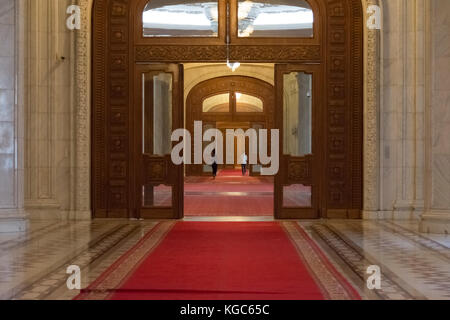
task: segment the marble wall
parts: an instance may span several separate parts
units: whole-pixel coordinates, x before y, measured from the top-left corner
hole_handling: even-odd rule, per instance
[[[0,232],[16,231],[25,229],[27,224],[23,206],[24,154],[23,150],[24,144],[24,106],[26,95],[23,91],[25,74],[24,67],[20,62],[24,56],[24,51],[19,49],[24,46],[25,35],[23,10],[24,0],[1,0],[0,6],[0,124]]]
[[[382,4],[383,14],[383,24],[381,32],[381,51],[380,60],[381,72],[379,80],[380,85],[379,138],[380,161],[379,210],[372,218],[412,219],[420,219],[422,232],[448,233],[450,229],[450,138],[450,89],[449,85],[450,63],[450,1],[442,0],[383,0]]]
[[[26,142],[25,181],[25,207],[32,218],[69,218],[73,208],[73,190],[74,186],[73,173],[74,142],[73,119],[75,110],[73,89],[75,81],[74,72],[74,32],[68,29],[65,24],[67,16],[66,9],[73,2],[69,0],[28,0],[28,48],[29,52],[26,62],[28,70],[27,89],[29,93],[29,102],[27,106]]]
[[[450,105],[450,1],[442,0],[434,0],[432,8],[432,27],[433,31],[432,42],[432,119],[433,126],[432,137],[433,173],[433,188],[432,207],[436,209],[446,209],[450,208]]]
[[[74,153],[75,138],[73,120],[76,110],[74,106],[75,68],[74,54],[75,40],[74,32],[66,28],[66,9],[73,2],[70,0],[1,0],[0,5],[0,40],[2,44],[0,52],[0,94],[2,106],[0,113],[0,171],[0,208],[8,207],[17,209],[29,218],[70,219],[74,208]],[[16,44],[15,55],[10,43]],[[15,169],[16,181],[12,176]],[[17,95],[14,102],[14,89]]]
[[[379,211],[371,217],[382,218],[405,219],[419,218],[423,211],[424,192],[423,187],[424,161],[424,67],[424,55],[425,49],[423,23],[425,18],[424,3],[428,0],[390,0],[382,1],[383,21],[381,32],[381,45],[380,60],[381,72],[378,80],[380,84],[379,137],[380,168],[379,177]]]
[[[450,1],[442,0],[432,0],[428,7],[431,13],[430,18],[426,26],[429,31],[428,43],[429,49],[429,62],[427,66],[427,82],[431,85],[427,97],[426,115],[427,119],[426,134],[427,139],[426,160],[426,168],[427,172],[426,187],[428,191],[426,199],[426,210],[424,214],[421,229],[426,232],[450,233],[450,227],[450,102]]]
[[[14,0],[2,0],[0,3],[0,102],[0,198],[0,209],[9,209],[16,208],[17,202],[15,190],[16,180],[16,164],[15,166],[16,145],[15,141],[17,137],[16,135],[15,112],[15,89],[16,91],[15,78],[15,5]]]

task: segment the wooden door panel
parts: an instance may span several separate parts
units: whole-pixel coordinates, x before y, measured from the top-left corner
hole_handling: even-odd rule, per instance
[[[183,128],[183,70],[181,65],[171,64],[147,64],[145,65],[136,65],[135,79],[136,89],[135,95],[136,99],[135,116],[135,140],[136,186],[137,194],[136,199],[137,217],[146,219],[183,218],[183,166],[177,166],[173,164],[170,153],[172,144],[170,137],[174,129]]]
[[[322,160],[320,156],[322,148],[320,142],[323,141],[320,119],[322,102],[320,85],[322,77],[320,67],[316,65],[275,65],[275,85],[277,108],[275,119],[276,126],[280,131],[280,169],[275,178],[275,214],[277,218],[286,219],[311,219],[320,217],[319,206],[320,180],[321,176]]]

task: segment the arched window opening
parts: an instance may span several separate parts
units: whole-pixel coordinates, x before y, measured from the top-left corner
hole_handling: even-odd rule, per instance
[[[218,1],[204,0],[195,0],[191,1],[179,0],[151,0],[145,7],[142,18],[143,20],[143,33],[144,37],[217,37],[218,33],[218,26],[219,16]]]
[[[229,93],[216,94],[203,100],[202,109],[202,113],[227,113],[232,112],[230,107],[232,104],[233,100],[235,104],[235,113],[260,113],[264,112],[263,101],[259,98],[252,95],[236,92],[232,95]]]
[[[263,101],[260,99],[254,96],[236,92],[236,112],[241,113],[258,113],[263,112]]]
[[[295,38],[312,38],[314,34],[313,28],[314,20],[314,14],[312,9],[308,2],[303,0],[262,0],[252,1],[246,0],[238,0],[238,37],[272,37]]]
[[[231,21],[237,21],[237,25],[232,25],[232,33],[241,38],[314,38],[314,22],[315,16],[311,5],[305,0],[236,0],[237,10],[229,12]],[[152,0],[147,3],[142,14],[143,28],[143,36],[149,38],[168,38],[172,37],[179,38],[205,37],[216,38],[225,32],[225,28],[230,22],[219,24],[220,17],[226,16],[225,9],[222,2],[210,0]]]
[[[220,94],[207,98],[203,101],[203,112],[210,113],[226,113],[230,111],[229,104],[230,106],[230,94],[228,93],[223,93],[225,94]]]

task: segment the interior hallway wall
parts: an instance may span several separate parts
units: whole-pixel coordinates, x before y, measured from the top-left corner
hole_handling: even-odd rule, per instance
[[[23,16],[21,12],[23,1],[7,0],[1,0],[0,5],[0,127],[0,220],[0,232],[22,230],[26,227],[26,223],[23,219],[25,216],[23,212],[23,148],[23,101],[24,97],[17,92],[23,83],[23,67],[18,63],[23,54],[18,48],[23,42]]]
[[[32,218],[66,218],[72,207],[72,185],[71,172],[73,151],[72,144],[73,140],[72,125],[73,110],[74,60],[73,48],[74,34],[65,25],[67,7],[73,2],[69,0],[28,0],[28,47],[29,53],[26,63],[28,77],[27,88],[29,93],[27,109],[27,116],[25,178],[25,207]]]
[[[383,20],[381,31],[381,45],[380,60],[381,72],[378,80],[380,85],[379,136],[379,210],[370,218],[407,219],[420,219],[424,209],[424,126],[425,88],[424,57],[426,48],[424,40],[424,23],[427,13],[424,7],[426,0],[382,0]]]
[[[5,0],[0,2],[0,40],[1,44],[0,49],[0,181],[3,181],[0,185],[0,207],[3,209],[16,208],[16,198],[14,192],[14,188],[9,187],[15,185],[15,145],[14,141],[16,137],[15,126],[15,61],[15,5],[14,0]]]
[[[379,142],[380,158],[379,211],[368,218],[411,219],[421,219],[421,232],[448,233],[450,229],[450,143],[448,137],[450,133],[450,90],[448,86],[450,70],[450,53],[449,49],[450,37],[450,2],[445,0],[382,0],[383,22],[381,33],[381,54],[380,58],[381,72],[380,79]]]
[[[423,232],[450,233],[450,84],[450,1],[444,0],[432,0],[428,5],[428,9],[431,13],[430,17],[426,22],[425,26],[428,31],[426,39],[428,49],[427,54],[429,58],[426,67],[426,80],[430,85],[430,89],[426,96],[427,103],[426,110],[426,139],[427,143],[426,154],[426,167],[427,173],[425,182],[426,198],[425,204],[426,208],[421,227]]]

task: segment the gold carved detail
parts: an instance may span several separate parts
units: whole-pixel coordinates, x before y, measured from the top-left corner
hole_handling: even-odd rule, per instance
[[[230,49],[230,59],[242,62],[274,61],[281,62],[308,61],[319,61],[321,57],[320,45],[301,45],[299,46],[232,46]],[[211,61],[226,60],[226,46],[216,46],[212,45],[198,46],[186,46],[164,45],[155,46],[147,45],[136,46],[135,53],[136,61],[177,61],[181,62],[186,61]]]

